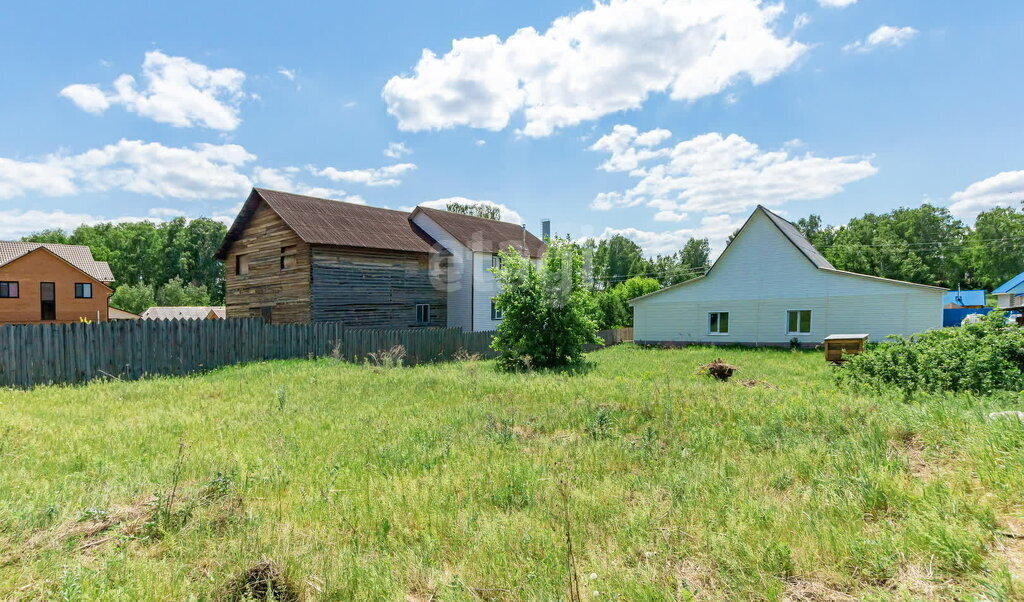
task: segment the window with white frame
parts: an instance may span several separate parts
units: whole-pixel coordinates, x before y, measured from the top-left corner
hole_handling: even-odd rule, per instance
[[[715,335],[723,335],[729,333],[729,312],[710,312],[708,329],[709,333]]]
[[[416,323],[419,325],[427,325],[430,321],[430,304],[416,304]]]
[[[787,313],[787,334],[809,334],[811,331],[811,310],[789,310]]]
[[[503,319],[503,311],[499,310],[496,304],[495,299],[491,299],[491,320],[499,321]]]
[[[500,269],[502,266],[502,257],[498,254],[491,254],[491,269]]]

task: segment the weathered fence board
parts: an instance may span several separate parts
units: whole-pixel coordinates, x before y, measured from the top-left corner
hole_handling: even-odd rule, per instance
[[[29,387],[45,384],[78,383],[100,378],[136,379],[148,375],[181,375],[238,363],[271,359],[333,357],[358,362],[364,361],[370,353],[400,345],[406,348],[405,362],[411,364],[450,360],[459,350],[487,357],[495,356],[490,347],[492,332],[464,332],[458,329],[369,330],[345,328],[340,322],[268,325],[259,319],[239,320],[192,320],[128,321],[81,324],[0,325],[0,387]]]

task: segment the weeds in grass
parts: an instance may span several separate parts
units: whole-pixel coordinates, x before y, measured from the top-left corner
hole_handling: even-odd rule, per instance
[[[565,566],[567,582],[568,595],[570,602],[583,602],[580,590],[580,582],[577,567],[576,551],[574,547],[572,532],[573,528],[571,515],[572,511],[571,486],[569,476],[561,473],[557,478],[556,483],[559,499],[561,503],[561,524],[564,541],[566,558]]]
[[[263,559],[230,581],[226,588],[224,598],[230,602],[254,601],[296,602],[300,600],[300,590],[287,576],[277,564],[267,559]]]
[[[480,360],[482,356],[479,354],[469,352],[464,348],[460,348],[452,355],[452,360],[456,362],[475,362]]]
[[[370,363],[377,367],[387,369],[398,368],[403,366],[406,355],[406,350],[404,346],[399,344],[387,349],[378,350],[377,352],[370,352],[368,356]]]
[[[709,376],[721,381],[728,381],[739,368],[736,366],[726,363],[723,359],[719,358],[698,367],[696,375]]]
[[[280,412],[284,410],[286,404],[287,398],[287,390],[284,386],[277,388],[277,410]]]
[[[613,420],[610,408],[604,405],[598,405],[593,411],[589,419],[585,429],[589,436],[594,439],[605,439],[610,438],[612,434]]]

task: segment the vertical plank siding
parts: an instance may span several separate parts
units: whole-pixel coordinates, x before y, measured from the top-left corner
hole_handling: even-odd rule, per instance
[[[332,357],[362,363],[371,353],[401,345],[406,349],[405,363],[412,364],[450,360],[461,351],[490,358],[496,354],[490,349],[493,332],[464,332],[460,329],[347,329],[339,321],[290,324],[268,324],[259,319],[232,320],[161,320],[0,326],[0,386],[25,388],[46,384],[80,383],[99,378],[137,379],[149,375],[183,375],[238,363],[275,359]]]

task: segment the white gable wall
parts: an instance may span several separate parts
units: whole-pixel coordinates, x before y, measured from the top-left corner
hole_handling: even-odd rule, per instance
[[[826,335],[840,333],[867,333],[876,342],[891,334],[913,334],[942,325],[942,290],[907,285],[860,276],[841,274],[818,269],[795,247],[761,211],[756,211],[739,236],[725,252],[706,277],[638,301],[634,305],[635,326],[634,339],[638,341],[767,344],[785,344],[795,337],[804,343],[819,343]],[[808,335],[787,334],[787,310],[812,310],[811,331]],[[725,335],[709,334],[708,329],[708,312],[729,311],[729,333]]]
[[[472,294],[472,271],[473,253],[424,213],[419,213],[412,220],[442,246],[452,254],[449,263],[447,305],[447,327],[452,328],[461,328],[467,331],[471,330]]]

